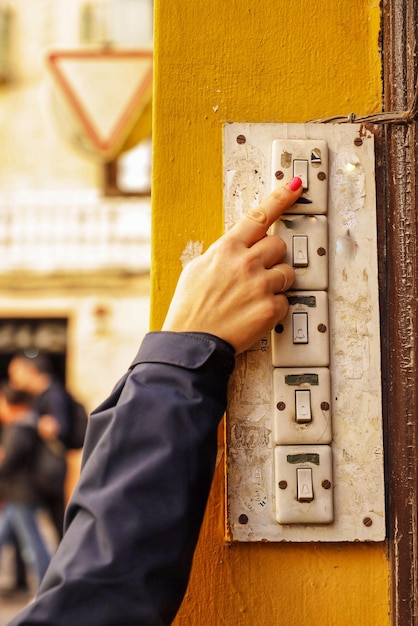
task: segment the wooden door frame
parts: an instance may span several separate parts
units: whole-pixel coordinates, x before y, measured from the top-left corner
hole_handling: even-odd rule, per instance
[[[381,158],[383,176],[378,183],[378,196],[381,200],[379,223],[380,237],[380,272],[382,329],[383,402],[385,408],[388,512],[388,545],[391,576],[391,619],[394,626],[412,626],[418,624],[418,384],[418,267],[417,166],[418,160],[417,121],[411,119],[406,123],[387,124],[384,129]],[[418,13],[416,0],[382,0],[382,37],[384,104],[385,111],[408,110],[415,97],[417,74]]]

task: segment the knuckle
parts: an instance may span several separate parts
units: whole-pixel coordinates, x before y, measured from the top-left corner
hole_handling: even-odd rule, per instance
[[[272,234],[274,235],[269,235],[269,237],[274,243],[277,250],[277,253],[279,257],[279,260],[283,258],[286,254],[287,250],[287,245],[283,238],[278,235]]]
[[[268,226],[269,223],[267,214],[263,207],[259,206],[258,208],[252,209],[246,213],[246,217],[251,220],[264,227],[264,226]]]
[[[275,315],[274,324],[282,320],[287,315],[289,307],[288,299],[285,294],[281,294],[275,297],[275,302],[276,308]]]
[[[267,298],[264,304],[264,319],[266,324],[272,328],[275,324],[281,320],[286,316],[288,309],[288,301],[286,296],[282,294],[279,294],[274,296]]]
[[[284,270],[286,274],[287,282],[288,286],[290,287],[294,283],[296,275],[294,270],[291,266],[286,264],[285,266],[284,264]]]
[[[283,194],[282,187],[277,187],[272,191],[271,195],[273,199],[277,202],[282,202],[283,200]]]

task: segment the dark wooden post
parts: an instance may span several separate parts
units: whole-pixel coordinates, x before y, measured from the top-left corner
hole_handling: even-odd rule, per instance
[[[391,608],[392,624],[398,626],[416,626],[418,622],[418,358],[418,288],[418,265],[417,260],[418,232],[417,209],[417,121],[404,124],[387,124],[384,135],[384,182],[381,191],[385,216],[380,216],[381,293],[383,364],[383,399],[386,410],[386,438],[389,554],[391,567]],[[384,0],[382,6],[382,34],[384,78],[384,105],[386,111],[408,110],[414,100],[417,71],[417,33],[418,25],[417,2],[413,0]]]

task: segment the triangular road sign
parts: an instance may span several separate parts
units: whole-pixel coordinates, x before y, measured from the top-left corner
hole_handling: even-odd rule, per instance
[[[47,66],[56,85],[90,141],[94,150],[105,157],[117,152],[118,148],[124,141],[143,110],[150,100],[152,95],[153,53],[149,50],[106,50],[97,50],[54,51],[47,54],[46,61]]]

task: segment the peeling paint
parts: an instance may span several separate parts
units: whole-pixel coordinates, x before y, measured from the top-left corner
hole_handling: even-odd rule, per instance
[[[189,240],[186,245],[181,254],[180,259],[183,268],[192,260],[202,254],[204,242],[200,241],[195,241]]]
[[[336,210],[343,215],[344,224],[348,229],[355,228],[357,221],[356,213],[363,208],[364,204],[365,190],[365,174],[364,169],[357,155],[345,150],[343,150],[336,155],[330,175],[333,180],[333,200]]]
[[[266,157],[260,149],[250,143],[246,142],[240,145],[240,149],[236,149],[228,158],[226,165],[227,171],[226,175],[225,216],[225,229],[227,230],[242,216],[244,212],[256,207],[265,196],[268,189],[268,184],[265,176],[265,172],[267,165]]]

